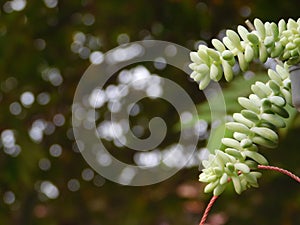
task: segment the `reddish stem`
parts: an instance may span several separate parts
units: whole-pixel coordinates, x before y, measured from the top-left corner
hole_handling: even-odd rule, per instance
[[[204,225],[208,216],[209,212],[210,212],[211,208],[215,202],[217,200],[218,196],[213,196],[210,200],[209,204],[207,206],[200,222],[199,225]]]
[[[299,183],[300,183],[300,177],[297,176],[289,171],[278,167],[272,166],[257,165],[259,169],[268,170],[276,171],[280,173],[284,174],[290,177]],[[209,204],[207,206],[200,222],[199,225],[204,225],[207,219],[209,213],[213,205],[219,196],[213,196],[210,200]],[[228,182],[232,181],[230,180],[232,179],[228,179]]]
[[[259,169],[270,170],[279,172],[286,175],[290,177],[299,183],[300,183],[300,177],[297,176],[289,171],[278,167],[273,166],[269,166],[259,165],[258,166]]]

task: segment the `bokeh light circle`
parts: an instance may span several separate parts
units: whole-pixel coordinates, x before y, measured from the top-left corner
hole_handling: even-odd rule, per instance
[[[143,62],[154,62],[157,69],[166,67],[164,64],[173,66],[183,71],[188,75],[192,72],[188,66],[190,62],[189,56],[190,50],[176,44],[168,42],[155,40],[145,40],[143,41],[128,43],[111,50],[103,55],[103,59],[101,63],[97,64],[93,64],[86,70],[77,87],[72,108],[72,121],[75,138],[79,149],[82,155],[89,165],[98,173],[107,179],[123,185],[141,186],[154,184],[167,179],[183,168],[190,158],[192,157],[198,142],[198,135],[187,130],[181,130],[180,138],[173,149],[166,157],[152,165],[138,166],[125,163],[120,161],[110,154],[104,145],[98,133],[95,120],[95,108],[102,106],[103,98],[99,95],[94,104],[88,104],[92,94],[96,89],[98,94],[103,92],[104,86],[114,74],[127,66]],[[120,144],[134,150],[143,152],[153,150],[165,139],[167,127],[162,118],[158,117],[152,118],[149,123],[150,136],[145,139],[140,139],[133,134],[129,128],[125,133],[125,139],[120,135],[121,129],[115,121],[124,121],[129,124],[130,110],[125,110],[129,107],[120,107],[118,100],[110,102],[111,120],[109,121],[112,132]],[[130,91],[125,98],[126,105],[132,107],[135,103],[144,98],[149,97],[164,99],[172,105],[180,116],[180,122],[185,124],[190,115],[198,115],[195,104],[185,90],[180,86],[171,80],[163,77],[151,76],[151,78],[142,77],[130,81],[131,85],[139,86],[139,79],[151,79],[146,83],[151,84],[156,81],[161,81],[161,91],[151,92],[147,94],[131,95]],[[225,117],[225,104],[221,89],[217,83],[212,82],[204,92],[210,106],[212,120],[218,118]],[[112,95],[117,88],[111,86]],[[184,163],[182,163],[181,155],[184,155]],[[166,161],[173,161],[172,166]],[[217,102],[215,96],[218,95]],[[118,93],[123,90],[117,90]],[[214,102],[210,101],[214,98]]]

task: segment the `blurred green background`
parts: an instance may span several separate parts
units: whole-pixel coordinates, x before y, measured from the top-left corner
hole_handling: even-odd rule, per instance
[[[79,152],[72,133],[71,108],[74,92],[81,77],[91,62],[97,63],[104,53],[120,44],[146,39],[155,39],[173,42],[193,50],[201,43],[208,43],[212,37],[222,37],[225,28],[235,29],[238,24],[243,24],[246,19],[260,18],[261,20],[278,22],[282,18],[299,18],[299,0],[288,1],[271,0],[215,0],[209,1],[187,0],[154,0],[150,1],[130,0],[126,1],[116,0],[17,0],[7,1],[3,0],[0,4],[0,136],[0,224],[13,225],[197,225],[210,196],[203,193],[203,184],[198,182],[199,169],[196,162],[162,183],[143,187],[127,187],[116,184],[105,179],[91,169]],[[224,224],[241,225],[267,224],[278,225],[300,225],[300,186],[288,177],[270,172],[265,172],[260,182],[260,188],[249,190],[238,196],[229,190],[222,195],[214,207],[208,221],[209,225],[220,225]],[[299,148],[300,118],[298,114],[291,117],[289,127],[281,132],[281,140],[279,148],[275,150],[263,150],[272,165],[281,166],[300,175],[300,159]],[[173,79],[185,89],[199,106],[199,115],[202,125],[198,151],[200,155],[212,126],[203,93],[199,91],[197,85],[186,76],[175,76],[181,72],[170,68],[158,68],[149,64],[144,64],[150,73],[155,73]],[[264,68],[258,64],[253,64],[250,71],[236,78],[232,86],[222,83],[227,102],[229,114],[240,109],[235,102],[236,96],[249,94],[249,82],[264,78]],[[139,113],[130,120],[144,129],[140,136],[147,137],[147,121],[156,115],[161,115],[170,127],[178,122],[178,117],[167,103],[150,103],[156,105],[147,108],[148,103],[141,104]],[[121,160],[134,163],[132,151],[118,148],[108,140],[107,147]],[[178,129],[169,129],[167,139],[162,144],[162,148],[176,142],[178,138]],[[98,110],[104,114],[108,111],[106,106]]]

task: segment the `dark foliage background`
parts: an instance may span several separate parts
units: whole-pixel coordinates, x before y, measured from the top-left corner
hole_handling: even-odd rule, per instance
[[[171,178],[161,183],[143,187],[125,187],[106,180],[92,171],[77,150],[72,134],[71,123],[71,107],[74,93],[78,82],[90,63],[89,56],[92,52],[104,53],[125,41],[136,41],[144,39],[155,39],[173,42],[193,50],[199,41],[207,42],[225,29],[230,28],[234,29],[239,24],[243,24],[245,19],[259,18],[264,21],[278,21],[282,18],[299,18],[299,1],[259,0],[250,1],[240,0],[215,0],[209,1],[187,0],[155,0],[149,1],[131,0],[127,1],[113,0],[56,0],[32,1],[18,0],[4,1],[0,1],[0,135],[0,223],[10,225],[177,225],[192,225],[198,223],[210,196],[203,194],[203,185],[198,182],[198,170],[196,166],[184,169]],[[293,225],[300,224],[300,189],[295,182],[284,176],[265,171],[259,189],[246,191],[240,197],[228,190],[218,201],[208,221],[210,225],[235,224],[250,225],[254,224]],[[278,149],[265,152],[271,163],[300,174],[299,136],[300,128],[300,116],[294,116],[288,129],[281,132],[281,144]],[[195,84],[184,76],[176,79],[200,106],[205,99]],[[168,125],[179,119],[163,104],[159,104],[154,107],[157,114],[164,114]],[[171,79],[178,71],[171,68],[157,72]],[[145,107],[137,118],[154,116],[152,110]],[[172,144],[178,137],[175,131],[171,131],[165,144]],[[230,97],[238,95],[236,89],[231,90],[229,85],[225,85],[224,90]],[[43,184],[53,189],[49,197],[40,190]],[[34,97],[34,102],[27,105],[21,102],[25,94],[29,100]],[[261,66],[252,65],[253,72],[262,70]],[[118,156],[126,161],[126,153]],[[156,72],[152,65],[148,67],[151,72]],[[230,110],[239,110],[234,104]],[[75,44],[76,40],[81,40],[81,45]],[[247,86],[238,85],[242,88],[247,91]],[[205,140],[198,145],[205,146]],[[13,143],[12,149],[6,147]],[[111,144],[111,150],[117,152]]]

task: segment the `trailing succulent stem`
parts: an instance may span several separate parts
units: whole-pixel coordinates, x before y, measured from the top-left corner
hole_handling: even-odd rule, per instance
[[[215,39],[212,40],[212,44],[216,49],[210,48],[204,45],[199,45],[198,52],[191,52],[190,56],[193,63],[190,64],[190,67],[193,71],[191,76],[195,81],[200,82],[199,86],[201,90],[209,84],[210,80],[219,81],[224,74],[226,80],[228,81],[232,80],[233,76],[232,68],[235,64],[237,59],[242,71],[246,71],[250,62],[257,58],[264,63],[269,57],[278,59],[290,65],[294,65],[300,61],[300,18],[296,21],[289,19],[287,23],[283,20],[280,20],[278,24],[266,22],[264,25],[261,20],[255,18],[254,23],[255,30],[249,32],[244,26],[239,25],[236,32],[232,30],[227,30],[225,36],[222,41]]]
[[[290,83],[289,74],[287,68],[276,65],[276,71],[269,69],[268,72],[270,79],[267,83],[257,82],[251,86],[252,93],[248,98],[242,97],[238,98],[238,102],[244,109],[239,113],[233,114],[233,122],[226,122],[226,128],[234,133],[230,137],[222,138],[223,150],[215,150],[215,155],[211,154],[208,160],[203,161],[204,168],[200,176],[200,181],[209,183],[205,188],[205,192],[209,192],[213,191],[214,195],[220,195],[229,183],[228,180],[232,180],[236,193],[240,193],[250,187],[258,187],[257,180],[262,174],[256,171],[258,164],[264,165],[268,165],[268,161],[258,151],[258,146],[273,148],[277,147],[278,141],[278,136],[276,132],[278,128],[282,128],[286,126],[284,119],[290,116],[286,110],[287,104],[291,104]]]
[[[208,159],[203,161],[204,168],[200,176],[200,181],[208,183],[205,188],[204,192],[212,192],[216,196],[220,195],[228,185],[233,184],[235,190],[238,194],[250,187],[258,187],[257,179],[262,175],[257,171],[258,165],[268,165],[266,158],[258,152],[258,147],[261,146],[268,148],[276,148],[278,143],[278,137],[277,130],[286,126],[284,119],[290,117],[285,107],[292,104],[290,75],[289,70],[290,65],[297,64],[300,60],[300,18],[297,22],[291,19],[286,23],[283,19],[277,24],[268,22],[264,24],[259,20],[255,18],[254,23],[255,30],[249,32],[244,26],[238,26],[238,34],[231,30],[227,30],[226,34],[227,36],[223,38],[223,42],[213,38],[212,43],[215,48],[214,50],[201,44],[197,52],[192,52],[190,56],[193,63],[190,64],[190,68],[194,70],[191,76],[195,81],[200,82],[199,89],[203,89],[209,84],[210,80],[219,81],[224,73],[225,79],[229,82],[233,77],[232,67],[236,64],[236,57],[242,71],[247,70],[249,63],[257,57],[261,62],[265,62],[269,57],[280,59],[283,63],[277,65],[275,70],[269,69],[268,71],[269,81],[265,83],[257,82],[250,87],[253,93],[246,97],[242,97],[238,98],[238,102],[244,109],[239,113],[233,114],[233,122],[226,122],[226,128],[232,132],[231,136],[222,139],[223,148],[215,150],[214,154],[211,154]]]

